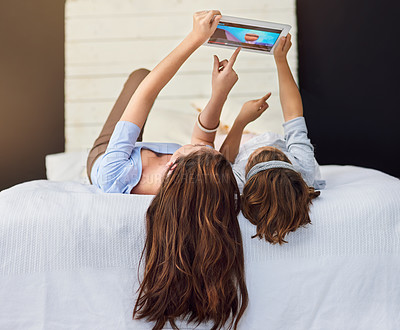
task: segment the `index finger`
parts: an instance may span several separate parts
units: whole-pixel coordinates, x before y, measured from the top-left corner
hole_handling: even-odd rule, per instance
[[[228,66],[232,67],[235,62],[238,55],[241,49],[241,47],[238,47],[234,52],[231,57],[228,63]]]
[[[206,12],[207,15],[206,16],[208,20],[213,21],[214,21],[214,17],[218,15],[221,15],[221,12],[218,10],[210,10]]]
[[[266,95],[261,98],[261,101],[262,99],[264,103],[268,98],[269,100],[269,97],[273,94],[270,92],[269,91]]]
[[[213,16],[217,15],[221,15],[221,12],[218,10],[211,10],[208,12],[212,13]]]

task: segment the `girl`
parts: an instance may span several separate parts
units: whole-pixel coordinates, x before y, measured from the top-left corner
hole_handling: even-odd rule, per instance
[[[145,264],[144,273],[132,317],[154,322],[154,329],[162,329],[167,321],[176,329],[176,320],[181,319],[198,324],[207,321],[213,322],[212,329],[218,329],[227,323],[229,328],[236,327],[247,305],[248,297],[245,281],[242,241],[237,218],[240,208],[240,195],[230,164],[221,153],[212,148],[222,108],[229,92],[239,78],[233,68],[239,49],[235,51],[230,60],[221,61],[215,56],[212,77],[212,96],[206,107],[199,115],[193,131],[191,145],[182,146],[168,143],[141,143],[142,130],[151,108],[158,94],[174,75],[187,58],[214,33],[222,14],[216,10],[195,13],[193,17],[193,31],[162,61],[150,72],[143,69],[134,72],[129,78],[100,135],[89,154],[87,166],[88,174],[93,183],[105,192],[113,193],[156,194],[147,211],[147,236],[144,250]]]
[[[274,57],[278,72],[280,97],[284,119],[284,138],[272,133],[267,133],[254,138],[242,146],[238,155],[241,136],[246,125],[259,117],[268,107],[267,101],[271,94],[269,93],[260,99],[249,101],[244,104],[220,150],[233,163],[233,169],[242,194],[242,211],[244,216],[257,227],[255,237],[263,238],[273,244],[280,244],[287,243],[284,239],[286,235],[300,227],[310,223],[309,208],[313,199],[321,194],[313,188],[324,188],[324,181],[318,179],[319,175],[319,168],[314,156],[314,149],[307,136],[307,130],[304,118],[301,97],[290,70],[286,57],[291,45],[291,35],[286,36],[281,38],[274,52]]]

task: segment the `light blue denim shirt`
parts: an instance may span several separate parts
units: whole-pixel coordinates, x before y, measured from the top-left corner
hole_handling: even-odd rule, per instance
[[[133,188],[137,185],[141,178],[142,172],[141,149],[148,149],[154,152],[164,154],[172,154],[182,146],[175,143],[160,143],[136,142],[140,132],[140,128],[136,125],[128,121],[119,121],[116,125],[108,145],[106,152],[95,161],[91,173],[91,177],[92,183],[104,192],[111,193],[120,193],[129,194]]]

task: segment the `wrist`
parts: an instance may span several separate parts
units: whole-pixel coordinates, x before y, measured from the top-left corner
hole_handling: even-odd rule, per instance
[[[274,58],[275,60],[275,62],[277,66],[286,65],[288,64],[287,59],[286,57],[281,57],[283,58]]]
[[[198,48],[205,42],[202,37],[197,34],[192,30],[188,35],[186,38],[197,48]]]
[[[248,121],[243,118],[239,115],[235,120],[233,124],[233,126],[237,128],[238,129],[244,130],[245,126],[246,127],[248,123]]]
[[[211,99],[210,100],[215,102],[224,103],[227,99],[227,93],[222,92],[213,90],[211,95]]]

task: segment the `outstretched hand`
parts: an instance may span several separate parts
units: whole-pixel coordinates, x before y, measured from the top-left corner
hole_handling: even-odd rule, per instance
[[[245,125],[255,120],[260,117],[262,113],[263,113],[267,110],[269,106],[267,102],[267,101],[271,95],[270,91],[266,95],[259,99],[247,101],[242,107],[242,108],[237,118],[237,120],[241,122]]]
[[[279,40],[277,45],[274,50],[274,55],[275,61],[284,60],[286,59],[287,55],[288,52],[291,47],[292,43],[291,42],[291,35],[290,33],[285,37],[281,37]]]
[[[219,60],[218,56],[214,55],[214,62],[212,76],[212,95],[218,96],[227,97],[230,91],[238,80],[238,76],[233,67],[234,64],[241,49],[239,46],[234,52],[229,60],[225,59],[221,61]]]
[[[195,39],[201,44],[205,42],[212,36],[215,31],[222,16],[220,10],[210,10],[208,11],[201,11],[194,13],[193,18],[193,27],[192,34]]]

